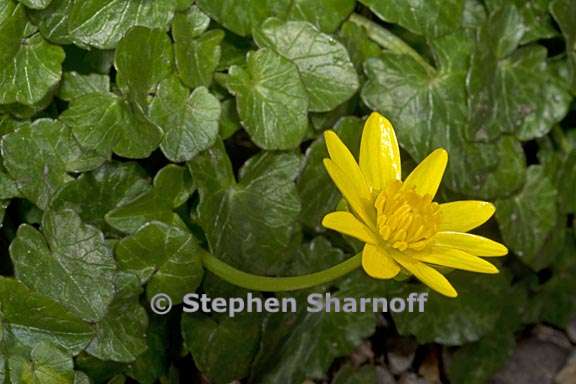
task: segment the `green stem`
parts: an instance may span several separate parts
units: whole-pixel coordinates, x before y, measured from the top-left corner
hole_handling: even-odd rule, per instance
[[[411,56],[416,61],[431,75],[435,74],[436,72],[435,68],[416,51],[405,42],[393,33],[374,22],[358,14],[353,13],[349,19],[352,23],[364,28],[369,38],[382,47],[391,51],[401,54],[405,54]]]
[[[337,265],[322,271],[305,275],[290,277],[268,277],[251,274],[241,271],[229,265],[207,252],[202,252],[202,259],[205,268],[222,279],[234,285],[250,290],[272,292],[289,291],[308,288],[327,283],[337,279],[353,271],[361,266],[361,253],[354,256]]]

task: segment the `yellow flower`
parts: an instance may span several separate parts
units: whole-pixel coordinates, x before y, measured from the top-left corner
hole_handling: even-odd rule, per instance
[[[326,214],[322,223],[325,227],[354,237],[365,242],[362,255],[362,267],[373,278],[388,279],[395,277],[402,268],[441,294],[456,298],[457,293],[445,276],[433,268],[429,264],[482,273],[498,273],[497,267],[478,256],[502,256],[507,254],[507,248],[499,243],[481,236],[466,233],[482,224],[492,216],[495,210],[494,206],[488,202],[470,200],[439,204],[433,201],[445,169],[448,158],[447,152],[441,148],[435,150],[418,165],[405,180],[401,181],[401,165],[398,143],[391,123],[379,113],[372,113],[365,124],[362,137],[358,164],[351,153],[332,130],[324,133],[330,159],[324,159],[324,164],[330,176],[348,203],[349,211],[339,211]]]

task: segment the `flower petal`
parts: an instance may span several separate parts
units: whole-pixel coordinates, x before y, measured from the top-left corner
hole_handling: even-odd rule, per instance
[[[377,112],[373,112],[366,121],[363,130],[360,151],[360,168],[370,186],[376,190],[381,190],[390,180],[401,180],[401,164],[398,144],[393,127],[389,120]]]
[[[335,230],[342,233],[356,238],[367,243],[375,244],[379,241],[372,231],[352,214],[349,212],[339,211],[337,212],[331,212],[324,217],[322,221],[322,225],[327,228]]]
[[[457,249],[452,248],[432,247],[431,250],[414,253],[413,257],[420,261],[448,267],[463,270],[482,273],[498,273],[498,269],[491,263],[478,257]]]
[[[439,232],[433,237],[434,245],[450,248],[456,248],[477,256],[505,256],[508,252],[507,247],[497,242],[484,237],[472,234],[466,233],[443,231],[445,232]]]
[[[362,265],[367,274],[374,278],[385,279],[389,279],[395,277],[400,271],[399,265],[390,256],[386,254],[383,248],[369,244],[364,245],[362,257]]]
[[[448,156],[447,152],[442,148],[438,148],[425,158],[410,174],[406,179],[403,185],[404,188],[413,188],[419,195],[428,195],[434,197],[438,189],[447,164]]]
[[[466,201],[458,201],[441,204],[439,206],[441,217],[440,231],[446,231],[467,232],[479,226],[485,222],[494,214],[495,210],[494,205],[488,202],[471,200]]]
[[[334,131],[329,130],[324,132],[324,136],[327,148],[331,159],[342,171],[355,187],[358,191],[358,194],[363,197],[368,199],[372,196],[370,190],[365,178],[352,154],[336,134]]]
[[[371,200],[365,196],[358,190],[350,177],[346,174],[330,159],[324,159],[324,165],[328,173],[335,184],[349,204],[351,208],[366,224],[370,229],[375,228],[375,209],[371,203]]]
[[[400,252],[395,252],[392,257],[404,268],[413,274],[417,278],[429,287],[446,296],[451,297],[457,297],[457,293],[445,276],[433,268],[419,261],[415,260],[408,256]]]

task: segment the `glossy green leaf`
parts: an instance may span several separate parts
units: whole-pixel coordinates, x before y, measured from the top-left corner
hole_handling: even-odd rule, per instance
[[[130,364],[125,374],[135,379],[138,383],[145,384],[155,384],[162,376],[166,376],[168,370],[169,352],[166,347],[169,340],[171,325],[165,317],[152,317],[150,320],[150,325],[147,331],[147,349],[144,353],[140,354],[134,362]]]
[[[54,89],[61,77],[61,65],[64,59],[64,52],[61,47],[49,44],[38,34],[29,35],[27,29],[28,23],[23,6],[11,0],[0,3],[0,65],[3,69],[0,73],[0,104],[18,103],[28,105],[32,105],[39,102],[44,98]]]
[[[244,314],[234,318],[225,317],[220,319],[213,319],[204,314],[185,314],[182,318],[182,335],[185,347],[191,354],[200,371],[216,384],[224,384],[248,375],[251,362],[257,349],[259,339],[261,322],[257,314]]]
[[[14,264],[16,277],[30,288],[43,293],[65,306],[80,317],[88,321],[97,321],[103,317],[114,295],[114,277],[116,267],[112,253],[106,245],[103,234],[95,228],[84,224],[76,213],[70,210],[66,210],[59,212],[47,211],[42,220],[42,233],[28,225],[20,225],[16,238],[10,246],[11,257]]]
[[[185,85],[191,88],[202,86],[209,86],[212,81],[213,74],[219,64],[221,53],[221,49],[220,44],[224,37],[224,32],[221,30],[212,30],[204,32],[208,25],[210,19],[197,8],[194,6],[185,14],[177,14],[172,26],[172,34],[175,41],[174,47],[176,64],[180,76]]]
[[[45,8],[50,4],[52,0],[17,0],[21,3],[27,7],[33,9],[41,9]]]
[[[350,98],[357,90],[359,86],[357,74],[346,50],[341,44],[332,37],[316,30],[312,24],[306,22],[292,21],[284,22],[279,19],[268,19],[260,27],[255,34],[255,39],[259,46],[269,48],[291,61],[297,66],[305,88],[310,98],[310,110],[316,112],[329,111]]]
[[[170,39],[164,31],[156,29],[150,29],[143,27],[134,27],[120,41],[116,50],[115,59],[115,67],[117,71],[116,82],[122,93],[131,100],[136,100],[140,106],[145,106],[148,94],[154,92],[157,85],[172,72],[172,60],[173,52]]]
[[[268,49],[262,49],[256,52],[249,52],[247,68],[236,66],[230,67],[229,76],[226,82],[227,87],[236,97],[236,103],[242,124],[257,145],[266,149],[286,149],[296,147],[304,137],[307,126],[308,97],[295,65],[281,56]]]
[[[10,356],[8,360],[10,382],[14,384],[72,384],[74,380],[73,362],[72,357],[51,344],[42,342],[35,345],[31,351],[28,359],[20,355]]]
[[[525,158],[520,144],[512,137],[504,136],[492,143],[481,143],[468,141],[465,129],[469,123],[466,87],[466,73],[470,47],[464,38],[465,34],[456,34],[437,40],[434,46],[440,68],[432,72],[408,55],[389,53],[383,53],[381,58],[368,59],[365,65],[365,69],[368,79],[362,90],[362,98],[369,107],[382,113],[390,119],[394,125],[400,144],[416,161],[420,161],[437,147],[444,147],[449,153],[448,167],[444,180],[449,187],[458,192],[486,199],[492,199],[498,196],[508,196],[521,187],[525,174]]]
[[[87,352],[100,359],[121,362],[132,362],[147,349],[146,336],[148,321],[146,310],[140,305],[139,296],[142,291],[137,276],[127,273],[117,273],[115,284],[116,294],[104,318],[95,325],[96,336],[86,348]]]
[[[293,0],[289,11],[287,17],[292,20],[301,20],[311,22],[319,30],[326,33],[334,33],[340,25],[354,9],[355,5],[355,0]]]
[[[70,72],[65,72],[62,77],[62,81],[58,93],[58,97],[66,101],[70,101],[76,98],[93,93],[108,93],[110,86],[110,79],[108,76],[94,73],[85,75],[74,71]]]
[[[197,88],[191,93],[174,76],[162,82],[158,87],[157,94],[150,107],[150,118],[163,129],[165,133],[160,146],[166,157],[175,162],[189,161],[197,154],[213,145],[218,134],[218,130],[221,107],[219,101],[204,87]]]
[[[133,200],[151,189],[149,178],[141,167],[134,163],[107,162],[95,170],[81,175],[76,179],[68,183],[57,192],[50,204],[50,209],[54,210],[71,209],[78,213],[83,222],[97,227],[109,236],[118,236],[118,232],[105,222],[104,218],[106,213]]]
[[[555,0],[550,5],[550,11],[560,28],[564,36],[566,43],[566,51],[569,61],[569,67],[571,79],[572,92],[576,94],[576,26],[573,21],[576,16],[576,4],[569,0]]]
[[[138,275],[142,284],[147,283],[147,295],[149,299],[158,293],[164,293],[170,296],[174,304],[180,303],[184,295],[197,289],[203,277],[203,268],[201,260],[201,249],[192,235],[176,227],[172,227],[160,222],[152,222],[143,226],[134,234],[125,238],[118,242],[115,248],[116,257],[120,269]]]
[[[189,165],[192,174],[200,193],[200,203],[198,207],[198,221],[206,234],[211,251],[218,257],[237,266],[253,273],[264,273],[279,269],[286,260],[279,255],[287,247],[294,232],[294,226],[300,210],[300,203],[293,180],[297,174],[300,162],[298,157],[289,153],[277,154],[266,152],[252,158],[245,164],[240,172],[240,182],[235,181],[230,162],[221,142],[217,142],[215,146],[195,158]]]
[[[448,370],[448,374],[451,380],[455,382],[464,382],[472,384],[481,384],[486,383],[505,362],[511,355],[514,350],[515,344],[514,334],[504,331],[499,332],[493,332],[475,343],[469,344],[458,350],[453,357]]]
[[[94,335],[93,329],[67,308],[44,295],[28,288],[23,284],[12,278],[0,277],[0,301],[2,308],[2,316],[3,324],[20,343],[32,347],[43,341],[51,342],[71,354],[77,354],[88,344]]]
[[[518,10],[521,17],[521,21],[524,31],[522,39],[522,43],[527,43],[542,39],[547,39],[555,37],[557,33],[552,24],[550,15],[548,11],[550,0],[532,0],[528,1],[518,0],[507,1],[499,0],[490,0],[486,2],[489,9],[494,10],[513,3]]]
[[[184,12],[177,12],[172,23],[172,33],[175,40],[187,38],[196,38],[206,31],[209,26],[211,19],[195,5],[193,5]]]
[[[458,298],[449,298],[430,292],[430,288],[409,284],[403,284],[402,290],[403,294],[410,292],[429,292],[428,300],[425,305],[425,312],[417,314],[407,312],[393,313],[394,321],[400,335],[414,335],[420,343],[428,343],[432,342],[454,346],[476,341],[496,327],[502,312],[514,296],[505,277],[501,275],[483,275],[457,271],[446,276],[457,289],[459,294]]]
[[[72,100],[70,106],[61,116],[61,121],[72,129],[74,136],[82,147],[90,149],[104,156],[109,157],[112,151],[120,156],[131,158],[141,158],[149,156],[152,151],[157,148],[162,138],[162,130],[150,122],[137,105],[128,102],[111,93],[92,93]]]
[[[74,3],[70,8],[67,22],[70,36],[77,45],[91,46],[102,49],[110,49],[114,48],[127,31],[134,26],[144,26],[150,28],[159,28],[166,29],[173,16],[176,5],[176,0],[166,0],[158,2],[152,2],[145,0],[88,0]]]
[[[229,69],[229,75],[226,80],[226,84],[231,93],[236,96],[237,109],[241,119],[242,124],[256,144],[266,149],[286,149],[296,147],[303,138],[307,128],[308,97],[303,83],[300,78],[297,67],[288,60],[269,49],[262,49],[255,52],[249,52],[247,59],[247,67],[233,66]]]
[[[300,300],[300,309],[299,313],[271,314],[265,318],[261,343],[251,376],[254,382],[263,383],[294,382],[304,382],[306,378],[311,379],[321,379],[335,358],[351,352],[362,340],[373,332],[375,325],[375,318],[372,312],[358,313],[335,312],[329,313],[323,311],[318,313],[306,312],[306,300]],[[310,339],[317,341],[310,345]],[[342,296],[347,296],[347,292],[342,292]],[[307,348],[301,347],[307,344]]]
[[[431,37],[436,37],[444,35],[454,31],[460,26],[463,14],[463,8],[464,0],[418,0],[396,1],[364,0],[360,0],[361,3],[367,6],[377,15],[383,20],[387,22],[397,24],[415,33]]]
[[[74,0],[52,0],[46,8],[28,11],[28,14],[32,21],[37,25],[40,32],[47,40],[57,44],[70,44],[72,40],[69,34],[68,23],[70,14],[69,14],[74,4]]]
[[[547,64],[547,53],[545,47],[533,46],[514,51],[520,42],[524,32],[521,16],[515,7],[499,8],[492,14],[481,28],[478,35],[468,78],[467,87],[470,97],[472,119],[468,133],[471,140],[492,140],[502,133],[516,134],[519,139],[526,140],[544,136],[552,127],[567,114],[570,98],[562,84],[551,73]]]
[[[547,266],[550,262],[549,257],[542,257],[541,249],[556,224],[558,212],[556,204],[557,192],[550,180],[545,173],[545,168],[538,166],[530,166],[528,170],[526,183],[519,193],[509,198],[496,201],[496,217],[505,242],[518,256],[522,261],[535,270],[539,270]]]
[[[59,187],[72,179],[66,172],[80,171],[95,168],[104,161],[102,157],[81,149],[74,138],[70,129],[57,121],[46,119],[40,119],[31,124],[24,124],[14,132],[3,137],[2,144],[3,163],[10,175],[15,181],[20,192],[42,209],[46,208],[50,199]]]
[[[241,36],[246,36],[251,34],[253,28],[257,27],[268,17],[278,15],[284,15],[288,10],[289,2],[284,0],[262,0],[258,1],[252,0],[198,0],[197,4],[200,9],[232,32]]]
[[[183,204],[188,198],[192,190],[191,182],[189,173],[186,168],[174,165],[167,165],[156,174],[154,180],[152,189],[108,212],[105,217],[106,222],[116,229],[126,233],[134,233],[143,225],[152,221],[160,221],[187,230],[186,226],[182,220],[173,210]]]

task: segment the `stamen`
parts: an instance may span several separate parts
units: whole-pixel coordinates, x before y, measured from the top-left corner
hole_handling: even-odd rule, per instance
[[[431,238],[438,230],[441,217],[440,216],[438,203],[433,202],[430,195],[420,195],[413,189],[403,189],[401,181],[393,181],[382,190],[378,192],[374,204],[377,214],[378,231],[383,242],[400,251],[404,251],[408,249],[421,250],[427,246]]]

